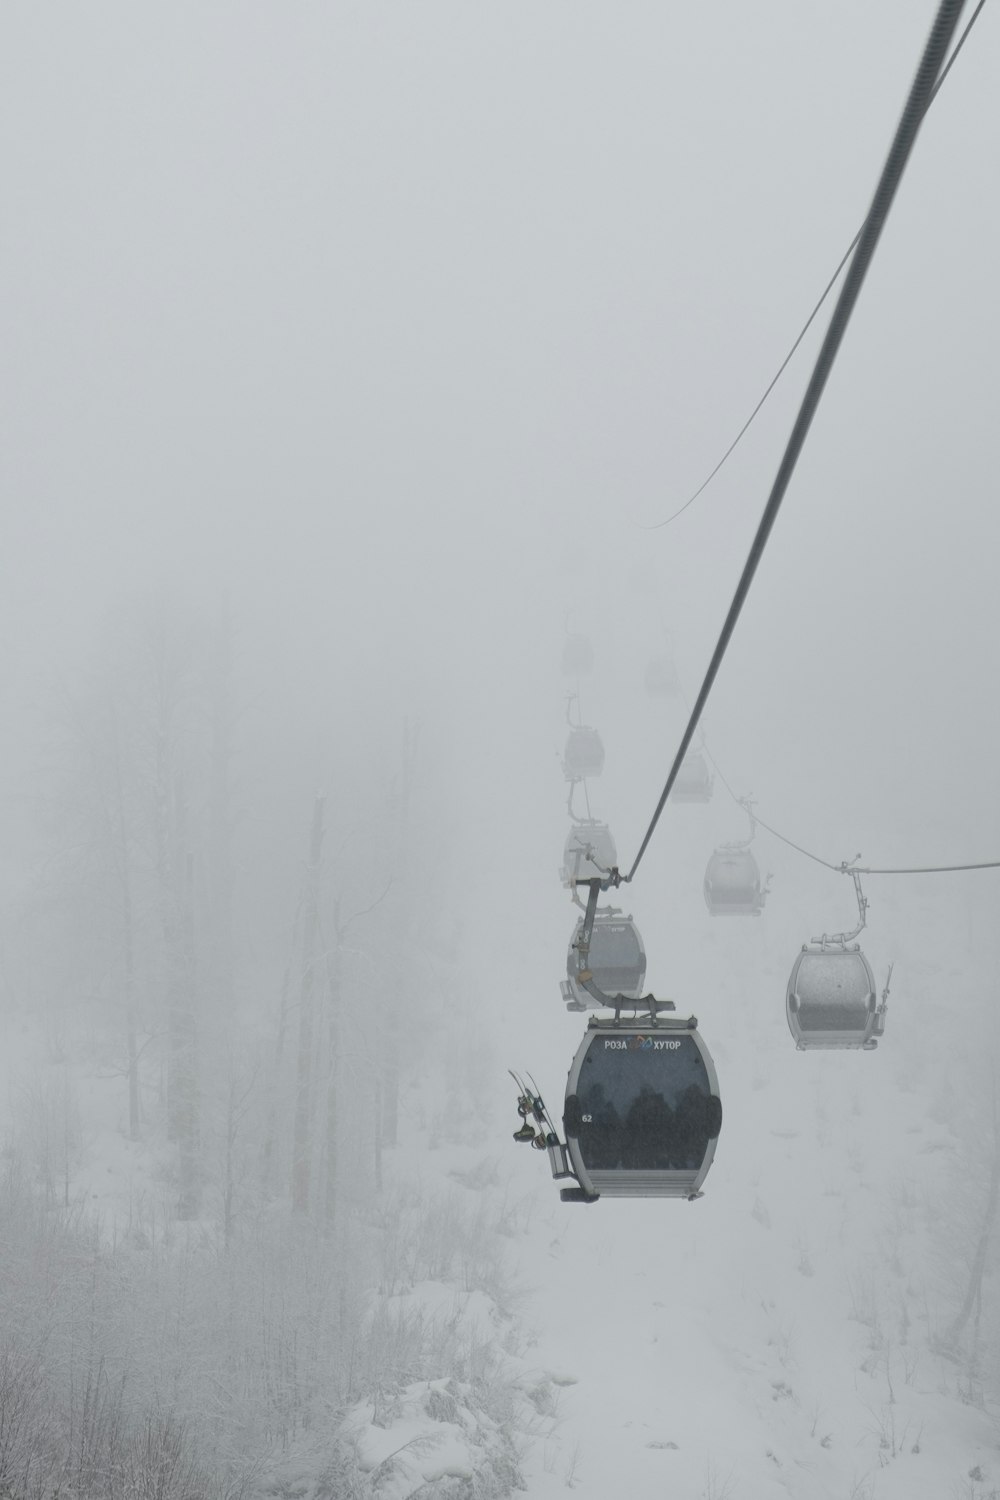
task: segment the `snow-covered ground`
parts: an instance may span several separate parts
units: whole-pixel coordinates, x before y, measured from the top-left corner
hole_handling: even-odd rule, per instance
[[[387,1377],[383,1390],[336,1419],[370,1493],[391,1497],[499,1494],[518,1484],[540,1500],[566,1493],[743,1500],[863,1497],[867,1500],[988,1500],[1000,1490],[992,1295],[994,1258],[986,1260],[987,1305],[975,1361],[970,1354],[976,1316],[949,1342],[982,1226],[990,1157],[989,1049],[941,1017],[941,995],[963,993],[978,1016],[992,953],[952,952],[934,900],[884,896],[867,946],[881,984],[890,941],[896,963],[886,1036],[875,1054],[797,1054],[786,1029],[781,998],[802,916],[778,884],[761,921],[709,919],[692,900],[672,956],[679,1005],[689,995],[717,1064],[725,1114],[718,1151],[701,1202],[605,1201],[589,1207],[562,1205],[544,1158],[510,1140],[517,1119],[502,1063],[529,1064],[558,1114],[562,1077],[584,1025],[560,1012],[554,976],[547,1008],[526,1031],[518,1003],[496,1014],[488,1096],[458,1099],[452,1117],[438,1076],[410,1077],[403,1101],[400,1146],[387,1155],[383,1202],[396,1218],[396,1243],[370,1296],[371,1335],[422,1338],[420,1379]],[[168,1157],[124,1139],[121,1080],[76,1058],[52,1058],[27,1020],[10,1031],[10,1110],[23,1143],[32,1137],[32,1116],[59,1119],[60,1089],[71,1102],[75,1151],[67,1197],[97,1215],[109,1240],[128,1232],[154,1242],[169,1218]],[[331,1428],[273,1464],[259,1482],[261,1495],[321,1494]],[[652,963],[665,968],[662,946],[645,925]],[[48,1174],[61,1195],[55,1144]]]
[[[652,987],[696,1014],[717,1066],[724,1105],[724,1127],[701,1202],[612,1201],[566,1206],[538,1154],[511,1144],[509,1194],[522,1204],[511,1241],[516,1275],[527,1296],[518,1313],[526,1340],[521,1380],[547,1380],[554,1405],[521,1462],[530,1495],[551,1498],[571,1487],[596,1496],[865,1497],[983,1500],[1000,1491],[1000,1449],[989,1299],[996,1257],[987,1257],[983,1318],[973,1359],[975,1315],[951,1338],[986,1212],[992,1140],[991,887],[869,881],[872,909],[863,942],[881,988],[889,961],[895,962],[885,1036],[875,1053],[797,1053],[785,1023],[784,990],[795,953],[830,911],[849,917],[853,894],[834,875],[802,873],[802,861],[769,843],[757,855],[778,873],[762,919],[711,919],[701,901],[706,811],[686,808],[664,830],[671,858],[629,897],[645,937]],[[543,961],[531,944],[524,994],[512,993],[497,1032],[505,1063],[531,1069],[558,1116],[566,1070],[584,1028],[584,1019],[560,1013],[554,972],[547,987],[537,979]],[[553,947],[548,905],[531,943]],[[517,1125],[511,1088],[506,1124]]]
[[[455,1193],[497,1233],[506,1283],[500,1305],[455,1283],[417,1286],[395,1303],[476,1326],[498,1362],[490,1367],[518,1392],[509,1417],[527,1494],[548,1500],[566,1493],[743,1500],[765,1497],[984,1500],[1000,1491],[1000,1446],[988,1355],[971,1368],[968,1336],[949,1347],[944,1336],[961,1300],[987,1194],[973,1133],[983,1116],[974,1091],[983,1083],[961,1031],[930,1026],[942,986],[957,987],[960,977],[899,952],[887,1035],[876,1054],[798,1054],[788,1035],[781,1002],[787,970],[784,919],[777,900],[761,923],[707,921],[693,936],[702,978],[702,1029],[716,1054],[726,1112],[718,1153],[700,1202],[619,1201],[563,1206],[542,1157],[508,1140],[517,1115],[498,1087],[492,1125],[474,1140],[428,1141],[421,1091],[410,1094],[408,1143],[396,1154],[393,1171],[425,1194]],[[474,1459],[494,1430],[452,1399],[476,1387],[466,1366],[457,1381],[424,1381],[409,1387],[388,1427],[375,1425],[364,1408],[353,1416],[370,1471],[395,1454],[388,1495],[480,1493],[446,1486],[473,1483]],[[564,1034],[567,1063],[583,1022],[565,1016],[544,1034]],[[969,1080],[968,1098],[953,1095],[959,1076]]]

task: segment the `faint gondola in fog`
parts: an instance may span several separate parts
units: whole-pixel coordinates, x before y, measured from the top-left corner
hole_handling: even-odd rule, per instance
[[[569,1010],[583,1011],[621,1000],[639,1000],[645,982],[646,956],[641,936],[632,917],[611,911],[596,913],[588,953],[583,954],[579,946],[585,923],[583,918],[576,925],[567,954],[567,979],[560,985],[563,996]],[[602,995],[600,999],[585,987],[583,979],[590,979]]]
[[[571,728],[566,744],[563,761],[564,778],[569,781],[583,780],[600,775],[604,765],[605,753],[601,738],[596,729],[582,724]]]
[[[602,877],[609,870],[617,865],[617,847],[608,825],[595,819],[578,820],[571,829],[565,843],[563,861],[560,877],[562,884],[572,888],[578,882]]]
[[[671,697],[679,692],[679,680],[673,660],[669,655],[659,655],[651,659],[647,665],[644,675],[645,690],[653,697]]]
[[[789,1028],[799,1050],[826,1049],[856,1049],[873,1050],[883,1032],[888,986],[880,1005],[871,966],[858,945],[842,946],[804,945],[793,966],[786,990],[786,1012]]]
[[[717,916],[740,915],[760,916],[768,894],[768,885],[762,885],[759,867],[750,846],[757,831],[750,799],[742,799],[741,803],[750,818],[750,833],[746,840],[734,842],[717,847],[708,861],[703,886],[705,901],[710,913]]]
[[[722,846],[714,851],[709,860],[704,879],[704,896],[709,912],[714,915],[742,915],[761,916],[768,892],[762,885],[760,871],[754,856],[748,848],[730,848]]]
[[[562,654],[562,670],[565,675],[574,676],[588,675],[593,670],[593,648],[589,638],[581,634],[568,635],[564,644]]]
[[[850,932],[822,936],[804,944],[793,965],[786,989],[786,1019],[798,1050],[859,1049],[873,1051],[883,1033],[892,971],[891,964],[880,1002],[872,969],[860,946],[853,941],[866,925],[867,900],[861,891],[860,873],[844,864],[842,871],[853,877],[859,910],[859,924]]]
[[[701,750],[691,750],[685,757],[679,769],[670,794],[673,801],[680,803],[704,803],[710,801],[714,790],[714,777],[711,773],[705,756]]]

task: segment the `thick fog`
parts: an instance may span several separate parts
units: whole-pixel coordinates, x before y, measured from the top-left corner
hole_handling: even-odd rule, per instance
[[[802,943],[855,925],[852,884],[762,831],[753,846],[773,885],[761,919],[718,922],[701,899],[707,856],[747,828],[723,781],[777,831],[827,862],[902,867],[1000,861],[995,462],[1000,143],[995,117],[996,23],[987,6],[926,117],[834,370],[702,721],[720,776],[705,808],[668,806],[633,884],[617,899],[641,924],[652,988],[696,1015],[718,1065],[725,1121],[704,1202],[561,1206],[543,1154],[515,1144],[514,1069],[531,1069],[558,1118],[564,1077],[585,1025],[558,998],[575,913],[556,874],[568,825],[562,765],[568,693],[608,753],[587,794],[630,867],[660,794],[755,531],[829,315],[829,302],[746,435],[702,495],[666,527],[729,446],[785,356],[865,215],[935,11],[896,0],[764,6],[254,4],[10,8],[1,19],[4,202],[0,825],[6,1189],[2,1281],[10,1337],[0,1356],[0,1490],[19,1496],[140,1494],[139,1434],[154,1420],[178,1493],[540,1495],[621,1481],[637,1495],[992,1495],[997,1402],[995,917],[1000,871],[868,879],[867,952],[880,989],[895,962],[886,1034],[875,1054],[797,1055],[784,1019],[784,979]],[[618,1389],[634,1367],[651,1297],[684,1267],[687,1433],[649,1431],[655,1476],[616,1445],[635,1408],[598,1437],[597,1369]],[[827,1341],[854,1318],[896,1403],[892,1348],[903,1345],[940,1465],[847,1413],[861,1359]],[[426,1307],[393,1301],[440,1283],[442,1297],[481,1297],[490,1331],[451,1345]],[[102,1430],[83,1461],[77,1395],[83,1376],[121,1394],[107,1432],[128,1432],[128,1462]],[[623,1324],[580,1329],[584,1289],[632,1284]],[[840,1427],[828,1445],[804,1394],[827,1362]],[[912,1215],[905,1268],[885,1270],[888,1200]],[[647,663],[669,651],[682,691],[656,700],[643,687]],[[559,670],[568,634],[591,638],[594,670],[577,682]],[[650,1374],[649,1401],[681,1401],[668,1369]],[[412,1402],[450,1434],[443,1447],[413,1418]],[[491,1431],[479,1468],[458,1439]],[[814,1266],[835,1225],[841,1264]],[[420,1257],[431,1222],[451,1248]],[[401,1353],[400,1317],[425,1330]],[[784,1255],[798,1290],[783,1312]],[[7,1442],[3,1407],[27,1414]]]

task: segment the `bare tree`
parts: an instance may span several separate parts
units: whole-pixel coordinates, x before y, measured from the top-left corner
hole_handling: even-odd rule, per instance
[[[178,1147],[179,1182],[178,1213],[182,1219],[195,1217],[199,1207],[198,1152],[200,1102],[195,1001],[194,862],[190,844],[189,813],[181,751],[180,708],[185,687],[184,674],[162,620],[157,620],[148,637],[153,700],[152,755],[156,865],[165,965],[165,994],[168,1046],[167,1107],[168,1136]]]
[[[975,1310],[975,1338],[977,1342],[982,1308],[982,1289],[990,1240],[1000,1201],[1000,1112],[998,1106],[996,1078],[994,1073],[991,1102],[991,1147],[989,1173],[979,1226],[969,1264],[965,1291],[961,1305],[946,1334],[946,1343],[956,1346]]]
[[[324,798],[320,795],[315,798],[312,822],[303,919],[302,946],[302,962],[299,991],[299,1021],[292,1165],[292,1208],[303,1213],[309,1209],[312,1146],[313,1076],[316,1022],[315,1009],[315,979],[319,917],[319,891],[324,831]]]
[[[410,915],[405,906],[397,919],[397,936],[399,947],[397,958],[399,972],[395,983],[390,986],[383,1007],[386,1024],[383,1042],[381,1077],[379,1081],[380,1102],[377,1149],[397,1144],[399,1107],[398,1020],[398,997],[410,979],[410,959],[408,948],[410,933]],[[407,871],[411,805],[417,749],[418,729],[405,719],[403,725],[399,774],[394,803],[396,826],[394,858],[394,878],[405,902],[408,898]]]

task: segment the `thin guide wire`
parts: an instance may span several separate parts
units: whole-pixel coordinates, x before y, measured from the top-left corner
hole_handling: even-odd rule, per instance
[[[742,439],[771,394],[824,304],[861,237],[863,224],[855,235],[809,316],[769,384],[739,431],[716,465],[684,504],[663,520],[652,524],[635,523],[641,529],[650,531],[664,528],[685,512],[700,496],[723,467]],[[986,1],[980,0],[942,71],[928,100],[926,108],[930,107],[961,50]]]
[[[621,879],[632,881],[654,832],[698,724],[755,575],[858,298],[964,4],[964,0],[942,0],[898,126],[867,217],[799,411],[721,633],[671,769],[651,821],[630,871]]]

